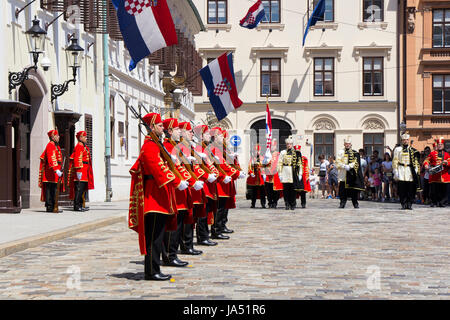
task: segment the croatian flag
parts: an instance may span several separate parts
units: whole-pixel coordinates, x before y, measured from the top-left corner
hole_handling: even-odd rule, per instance
[[[272,124],[270,111],[268,102],[267,100],[266,109],[266,142],[267,140],[266,148],[266,152],[264,158],[266,161],[267,162],[271,160],[272,156],[271,152],[272,136]]]
[[[240,22],[240,26],[250,29],[251,29],[255,28],[264,17],[265,16],[265,12],[264,7],[261,1],[262,0],[258,0],[249,10],[247,14]]]
[[[236,87],[233,65],[233,58],[232,53],[224,53],[216,59],[212,61],[206,66],[199,71],[208,92],[210,102],[219,121],[226,117],[231,112],[240,107],[244,103],[239,99]]]
[[[111,0],[117,11],[117,16],[123,38],[131,57],[129,68],[130,71],[134,69],[138,62],[159,49],[173,45],[178,43],[175,26],[169,9],[166,0]]]
[[[305,30],[302,46],[304,46],[306,38],[307,35],[310,27],[315,25],[318,21],[322,21],[324,20],[325,8],[325,0],[319,0],[319,1],[314,9],[312,14],[308,21],[308,23]]]

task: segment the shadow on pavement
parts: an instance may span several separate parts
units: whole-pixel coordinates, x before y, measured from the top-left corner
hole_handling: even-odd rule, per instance
[[[131,272],[125,272],[127,273],[115,274],[111,274],[107,276],[110,276],[118,278],[124,278],[129,280],[140,281],[144,281],[144,272],[133,273]]]

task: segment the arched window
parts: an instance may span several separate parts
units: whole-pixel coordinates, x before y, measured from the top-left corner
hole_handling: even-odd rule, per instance
[[[286,148],[285,139],[292,135],[292,129],[290,125],[286,121],[278,119],[272,119],[273,138],[277,138],[278,140],[279,151],[280,151]],[[266,131],[266,119],[261,120],[257,121],[251,126],[252,131],[251,135],[256,134],[256,137],[251,137],[251,141],[254,142],[259,143],[261,147],[261,155],[265,152],[266,141],[265,137]],[[254,146],[252,145],[250,150],[253,150]],[[275,130],[279,130],[278,131],[278,137],[276,131]]]

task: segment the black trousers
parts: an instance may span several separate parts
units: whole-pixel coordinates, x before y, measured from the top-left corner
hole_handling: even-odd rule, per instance
[[[423,200],[426,201],[429,199],[430,199],[430,192],[431,186],[429,182],[429,179],[424,179],[423,188]]]
[[[358,197],[359,191],[355,189],[349,188],[345,188],[345,183],[346,182],[343,181],[339,182],[339,196],[341,205],[345,205],[347,201],[348,198],[351,198],[352,202],[354,206],[358,205]]]
[[[226,204],[228,198],[224,197],[219,197],[218,204],[218,209],[214,217],[214,222],[212,226],[211,227],[211,234],[213,235],[217,235],[221,233],[225,225],[225,221],[228,210],[228,209],[225,208]]]
[[[274,188],[274,184],[272,183],[267,183],[266,181],[265,186],[269,207],[271,205],[276,205],[278,202],[280,195],[279,191],[275,191]]]
[[[266,197],[265,186],[263,185],[259,185],[261,186],[254,185],[256,186],[249,186],[249,189],[250,187],[252,191],[252,195],[251,202],[252,206],[255,206],[257,198],[258,193],[259,191],[261,206],[265,206],[266,202]]]
[[[145,221],[144,219],[145,227],[146,247],[147,253],[145,259],[144,266],[146,275],[152,275],[160,273],[160,259],[163,246],[163,241],[166,221],[167,217],[165,214],[157,213],[149,213],[145,215]]]
[[[198,220],[196,226],[196,233],[197,241],[200,242],[207,240],[209,240],[209,230],[208,226],[207,217],[203,217],[205,218],[198,218]],[[207,198],[206,209],[207,213],[211,211],[211,209],[214,205],[214,200],[210,198]]]
[[[301,204],[302,206],[306,206],[306,191],[299,191],[300,198],[301,200]]]
[[[286,207],[296,207],[296,190],[295,192],[293,183],[283,183],[283,191],[285,203]]]
[[[172,261],[177,258],[177,252],[180,242],[183,227],[183,223],[184,219],[188,212],[184,210],[179,210],[177,216],[177,229],[174,231],[168,231],[164,232],[163,247],[163,260],[168,261]]]
[[[74,209],[81,208],[83,207],[83,196],[85,192],[87,189],[88,182],[75,181],[75,192],[74,205]]]
[[[414,182],[404,181],[398,181],[398,193],[400,200],[401,205],[412,204],[415,198],[416,192],[416,186]]]
[[[443,183],[431,183],[431,197],[433,204],[441,206],[445,205],[447,201],[447,184]]]
[[[193,249],[194,226],[194,224],[184,224],[183,222],[183,225],[180,240],[180,246],[181,250],[184,250]],[[198,215],[195,213],[199,210],[201,205],[194,205],[193,211],[194,217]],[[198,220],[200,219],[199,217]]]
[[[56,183],[47,183],[46,181],[45,186],[45,205],[47,209],[47,211],[53,211],[55,203],[55,197],[57,185]]]

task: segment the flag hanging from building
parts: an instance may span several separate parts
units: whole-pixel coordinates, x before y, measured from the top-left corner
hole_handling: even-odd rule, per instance
[[[240,26],[246,28],[251,29],[255,28],[264,17],[265,16],[265,12],[264,7],[261,1],[262,0],[258,0],[249,10],[247,14],[240,22]]]
[[[308,33],[310,27],[315,25],[318,21],[322,21],[324,20],[325,8],[325,0],[319,0],[319,1],[314,9],[312,14],[309,20],[304,34],[302,46],[304,46],[306,37]]]
[[[271,151],[272,137],[272,124],[270,111],[269,106],[268,99],[267,97],[266,108],[266,150],[264,158],[266,161],[270,161],[272,157]]]
[[[236,87],[233,65],[233,58],[232,53],[224,53],[216,59],[212,61],[206,66],[200,70],[200,74],[207,89],[210,102],[219,121],[226,117],[231,112],[240,107],[244,103],[239,99]]]
[[[111,0],[117,11],[117,17],[125,45],[129,52],[131,57],[129,68],[130,71],[134,69],[138,62],[159,49],[173,45],[178,43],[175,26],[169,9],[166,0]]]

